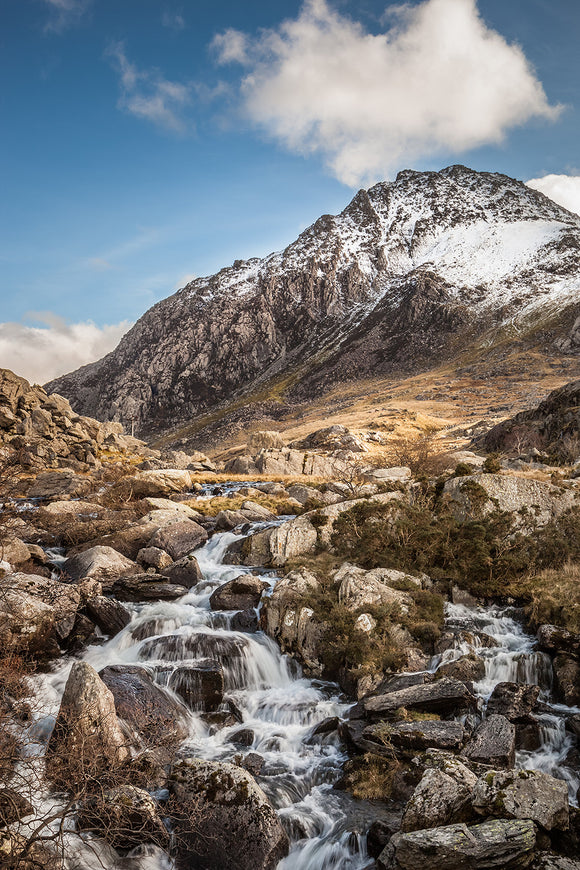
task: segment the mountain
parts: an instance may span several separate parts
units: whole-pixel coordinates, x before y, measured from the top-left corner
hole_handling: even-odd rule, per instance
[[[107,357],[51,382],[46,388],[66,396],[77,411],[100,418],[135,421],[140,432],[163,432],[215,407],[232,409],[249,402],[301,402],[322,394],[333,386],[370,377],[426,371],[447,360],[482,361],[507,336],[546,355],[557,349],[573,356],[580,350],[580,323],[576,323],[580,282],[580,218],[518,181],[497,173],[476,172],[462,166],[453,166],[438,172],[401,171],[395,181],[360,190],[339,216],[323,215],[282,252],[238,262],[210,277],[197,279],[147,311]]]

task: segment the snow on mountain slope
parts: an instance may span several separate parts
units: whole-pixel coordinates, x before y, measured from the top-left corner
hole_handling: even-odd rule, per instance
[[[199,278],[148,311],[107,358],[53,382],[49,387],[65,394],[80,411],[103,417],[130,417],[155,430],[169,426],[297,366],[312,368],[305,380],[320,389],[332,379],[365,376],[371,372],[430,365],[459,343],[464,334],[473,336],[493,322],[497,326],[537,312],[575,306],[580,288],[580,219],[522,183],[496,173],[479,173],[456,165],[437,173],[400,172],[395,181],[359,191],[340,216],[323,215],[282,252],[235,263],[212,276]],[[319,361],[321,353],[332,358],[332,365]]]

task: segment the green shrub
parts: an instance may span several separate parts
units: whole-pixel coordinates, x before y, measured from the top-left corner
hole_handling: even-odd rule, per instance
[[[499,454],[495,453],[490,453],[486,458],[483,464],[482,468],[485,473],[498,473],[501,469],[501,464]]]

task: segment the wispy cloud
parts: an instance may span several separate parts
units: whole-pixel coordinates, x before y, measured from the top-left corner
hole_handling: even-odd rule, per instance
[[[184,18],[180,13],[165,11],[162,16],[162,25],[167,28],[177,32],[182,31],[187,26]]]
[[[50,312],[31,313],[29,319],[46,324],[39,327],[10,322],[0,323],[0,367],[7,368],[33,382],[43,383],[100,358],[113,349],[132,324],[128,321],[100,327],[90,321],[70,324]]]
[[[117,106],[137,117],[150,121],[160,127],[179,132],[185,131],[187,125],[183,113],[191,101],[192,85],[169,81],[157,70],[141,70],[127,58],[124,42],[119,41],[111,44],[107,50],[107,55],[119,75],[121,95]]]
[[[576,214],[580,215],[580,175],[549,174],[539,178],[532,179],[526,182],[528,186],[541,192],[560,205]]]
[[[45,31],[59,33],[79,22],[91,6],[92,0],[43,0],[50,8],[50,14],[49,19],[45,27]]]
[[[350,186],[390,176],[399,167],[446,152],[460,153],[485,144],[500,143],[510,129],[533,118],[555,120],[561,107],[550,105],[543,88],[521,48],[487,26],[479,14],[476,0],[431,0],[396,7],[385,20],[385,31],[376,35],[367,31],[362,24],[335,11],[325,0],[306,0],[297,18],[284,21],[276,30],[262,31],[255,39],[231,28],[215,38],[212,44],[220,63],[238,62],[247,68],[241,82],[242,107],[248,117],[291,151],[321,154],[336,177]]]

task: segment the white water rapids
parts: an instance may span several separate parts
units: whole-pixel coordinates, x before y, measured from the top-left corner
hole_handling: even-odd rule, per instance
[[[113,664],[138,664],[155,670],[158,680],[166,687],[172,670],[207,657],[206,646],[214,648],[217,639],[235,651],[235,655],[221,659],[225,674],[226,701],[232,702],[244,721],[216,730],[209,727],[198,713],[189,713],[189,736],[182,748],[183,753],[211,760],[229,760],[251,751],[265,759],[257,780],[280,815],[291,839],[291,852],[279,865],[278,870],[363,870],[374,865],[366,850],[365,833],[371,820],[380,816],[380,807],[350,799],[344,792],[333,789],[347,756],[335,733],[311,739],[313,727],[328,717],[345,716],[349,707],[335,684],[303,678],[299,668],[262,632],[250,634],[229,630],[232,613],[211,612],[208,600],[213,589],[251,569],[222,564],[227,547],[241,536],[231,533],[217,534],[195,554],[205,579],[179,601],[133,605],[133,621],[119,634],[102,645],[89,647],[81,656],[97,670]],[[534,639],[525,633],[518,622],[503,609],[447,605],[447,626],[488,633],[500,646],[476,648],[487,664],[485,678],[474,687],[485,703],[497,682],[510,681],[541,684],[545,703],[550,701],[551,670],[548,657],[535,651]],[[542,748],[534,752],[517,752],[517,766],[542,770],[567,780],[573,801],[580,782],[577,771],[565,763],[575,741],[565,730],[562,714],[570,709],[554,706],[541,716]],[[173,866],[169,858],[154,847],[132,857],[119,859],[111,849],[103,848],[97,862],[91,849],[86,849],[75,836],[75,857],[69,861],[69,870],[103,867],[109,870],[167,870]],[[43,701],[50,715],[34,723],[40,744],[50,731],[73,659],[62,659],[53,672],[37,678]],[[462,641],[432,662],[432,669],[471,650]],[[234,739],[241,727],[254,733],[251,745],[239,746]],[[170,649],[161,639],[169,635],[173,638]],[[264,575],[273,588],[276,577]]]

